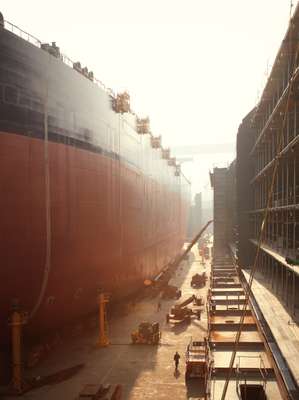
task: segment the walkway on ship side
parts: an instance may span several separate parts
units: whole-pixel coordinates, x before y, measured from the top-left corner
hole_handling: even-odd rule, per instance
[[[270,289],[262,275],[257,272],[252,286],[252,290],[265,319],[270,327],[273,335],[298,385],[299,383],[299,326],[292,318],[283,304]],[[249,272],[242,270],[247,281],[249,280]]]

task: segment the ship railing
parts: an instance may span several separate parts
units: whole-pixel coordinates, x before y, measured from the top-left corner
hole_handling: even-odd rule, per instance
[[[106,87],[104,83],[100,80],[96,78],[94,78],[94,82],[104,90],[111,96],[115,98],[116,96],[116,95],[111,88]]]
[[[25,40],[38,47],[41,47],[41,41],[32,35],[15,25],[10,22],[5,20],[4,23],[4,28],[6,29]]]
[[[67,56],[63,54],[61,54],[61,59],[65,64],[71,68],[73,68],[73,61]]]
[[[4,28],[30,43],[39,48],[41,48],[41,46],[42,42],[34,36],[23,30],[17,26],[10,22],[6,20],[4,20]],[[95,83],[109,95],[114,98],[116,98],[116,95],[112,89],[105,86],[105,84],[100,80],[95,77],[91,80]],[[62,53],[61,52],[59,58],[68,66],[73,69],[74,67],[74,61],[66,55]],[[133,115],[137,114],[132,110],[129,112]]]
[[[23,30],[17,26],[6,20],[4,20],[4,28],[30,43],[39,48],[41,48],[41,46],[42,42],[34,36]],[[94,77],[93,82],[95,83],[107,93],[111,96],[115,98],[115,94],[112,89],[106,87],[104,83],[100,80]],[[65,64],[71,68],[73,68],[74,62],[74,61],[69,58],[69,57],[62,53],[61,52],[60,57],[60,58]]]

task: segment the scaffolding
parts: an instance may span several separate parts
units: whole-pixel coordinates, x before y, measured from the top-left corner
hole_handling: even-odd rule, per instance
[[[259,269],[273,289],[281,298],[288,307],[290,312],[295,316],[299,301],[298,287],[299,257],[299,114],[299,68],[298,45],[299,23],[299,9],[297,6],[287,32],[278,52],[270,75],[260,100],[252,116],[251,124],[254,129],[253,139],[249,157],[252,167],[252,174],[248,188],[243,195],[252,198],[251,206],[248,211],[249,221],[249,241],[253,252],[258,243],[259,233],[268,201],[268,195],[275,164],[278,162],[274,185],[269,204],[268,216],[266,222],[259,263]]]
[[[228,167],[214,168],[210,175],[211,185],[214,191],[214,207],[213,211],[214,215],[214,258],[226,252],[228,245],[231,245],[237,241],[237,229],[236,222],[237,218],[236,199],[236,163],[234,160]]]

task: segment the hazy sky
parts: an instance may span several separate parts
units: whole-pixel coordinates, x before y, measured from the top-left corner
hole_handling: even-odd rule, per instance
[[[164,145],[234,142],[239,122],[255,104],[265,82],[267,69],[269,69],[287,28],[290,8],[290,0],[128,0],[66,1],[2,0],[0,8],[5,18],[33,34],[43,41],[56,41],[62,51],[74,60],[79,60],[93,70],[96,76],[106,84],[116,90],[128,89],[136,112],[150,116],[153,134],[162,134]],[[298,1],[293,0],[294,7]]]

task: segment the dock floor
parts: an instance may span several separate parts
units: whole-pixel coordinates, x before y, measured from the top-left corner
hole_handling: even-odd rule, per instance
[[[80,392],[86,384],[121,384],[123,392],[122,400],[169,400],[204,399],[203,386],[196,378],[185,382],[185,352],[190,340],[202,340],[207,334],[208,320],[205,305],[200,320],[193,316],[190,324],[183,323],[175,326],[166,323],[166,315],[176,302],[175,300],[162,300],[157,296],[141,296],[133,303],[121,304],[111,318],[109,326],[111,344],[106,348],[97,349],[95,345],[97,338],[97,328],[85,329],[81,334],[69,338],[55,348],[51,354],[37,366],[27,372],[29,376],[46,376],[81,363],[85,366],[72,377],[59,383],[45,386],[26,393],[23,398],[29,400],[70,400],[77,399]],[[236,332],[225,324],[238,324],[239,310],[225,310],[225,305],[219,304],[210,321],[214,326],[211,335],[211,342],[213,347],[215,372],[210,387],[212,400],[220,400],[223,389],[224,379],[231,356],[232,348]],[[195,247],[188,262],[184,260],[169,283],[179,287],[182,291],[182,297],[179,301],[194,294],[203,297],[206,303],[208,292],[211,296],[215,286],[210,287],[210,279],[204,288],[196,289],[191,287],[191,278],[196,273],[206,271],[209,276],[211,267],[209,263],[204,266],[200,264],[197,250]],[[241,345],[236,357],[235,366],[239,365],[245,372],[254,373],[259,369],[260,356],[265,368],[271,370],[260,337],[256,331],[242,332]],[[141,321],[160,322],[162,334],[161,344],[157,346],[149,345],[131,345],[131,332],[135,330]],[[267,396],[272,400],[280,400],[281,398],[276,381],[269,378],[267,384]],[[236,376],[232,376],[228,387],[227,398],[231,400],[239,400]],[[175,373],[173,357],[177,350],[181,356],[179,370]],[[249,308],[245,324],[254,325]],[[247,375],[247,382],[256,383],[257,377]],[[157,305],[161,300],[162,307],[158,312]],[[237,285],[239,280],[235,279]]]
[[[173,399],[199,398],[202,396],[201,389],[198,384],[185,385],[185,354],[186,348],[191,338],[202,340],[206,334],[207,324],[206,310],[204,311],[200,320],[192,318],[191,325],[183,324],[174,327],[166,323],[166,316],[175,300],[161,300],[162,307],[161,311],[157,312],[158,297],[141,299],[132,307],[121,307],[121,316],[113,317],[109,327],[111,344],[108,348],[97,349],[95,345],[97,336],[95,329],[81,337],[71,338],[53,351],[51,355],[38,366],[31,370],[32,376],[45,376],[80,363],[86,364],[79,372],[70,379],[60,383],[46,386],[30,391],[22,397],[27,400],[52,400],[56,399],[71,400],[77,398],[79,393],[85,384],[98,384],[102,383],[121,384],[123,389],[123,395],[122,400]],[[202,295],[205,300],[208,286],[196,290],[189,285],[193,275],[204,270],[209,270],[209,264],[204,267],[198,262],[198,254],[194,251],[190,257],[191,263],[183,262],[178,269],[175,276],[171,279],[170,284],[178,285],[182,291],[182,299],[193,294]],[[160,322],[162,331],[162,340],[159,346],[131,344],[131,332],[137,328],[139,323],[146,320]],[[173,356],[177,350],[181,356],[179,370],[175,374]]]

